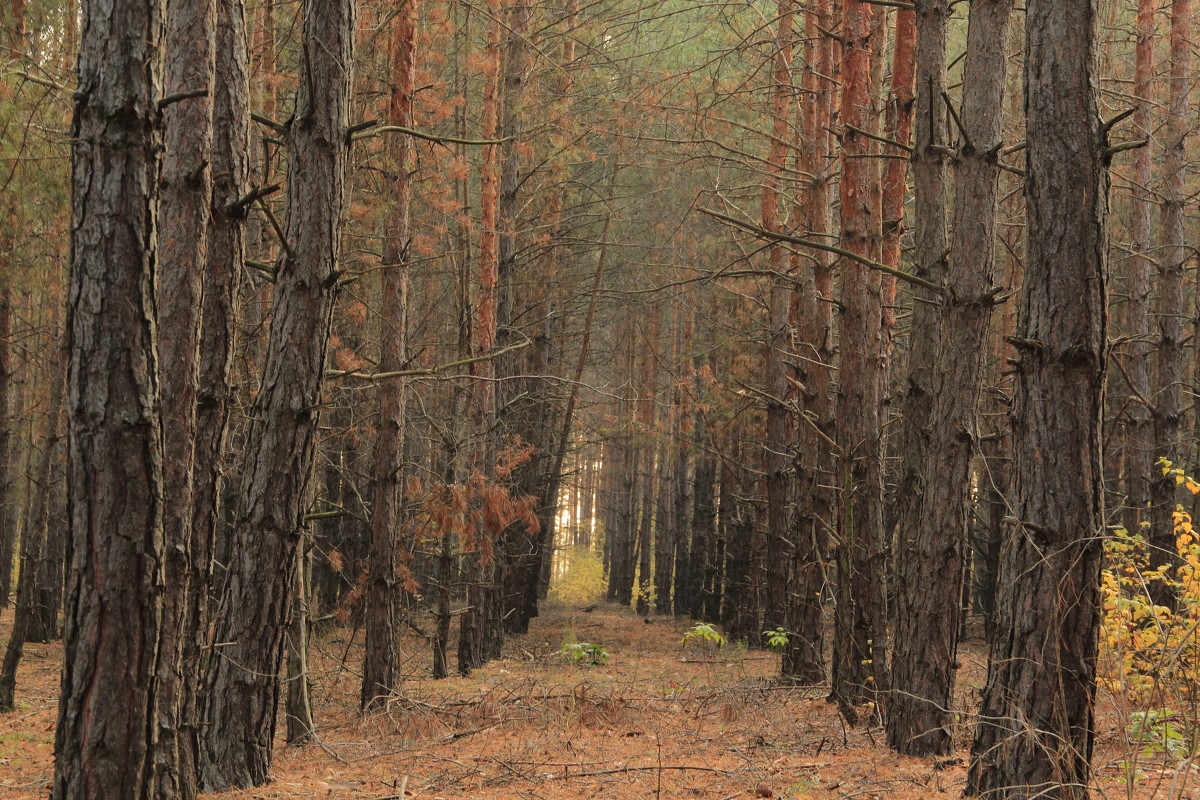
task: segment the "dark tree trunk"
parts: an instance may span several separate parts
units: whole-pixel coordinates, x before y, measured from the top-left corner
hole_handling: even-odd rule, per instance
[[[1185,150],[1187,134],[1193,123],[1188,114],[1189,65],[1191,48],[1191,0],[1173,0],[1171,7],[1171,77],[1168,94],[1168,117],[1163,167],[1162,234],[1158,277],[1156,283],[1159,293],[1157,315],[1159,342],[1154,416],[1155,462],[1164,458],[1172,462],[1175,468],[1183,468],[1187,445],[1181,438],[1184,408],[1184,359],[1186,310],[1184,292],[1184,272],[1193,252],[1186,245],[1184,206],[1186,197],[1184,184]],[[1178,564],[1173,519],[1176,485],[1175,476],[1156,469],[1152,488],[1150,568]],[[1173,593],[1166,585],[1157,582],[1150,587],[1156,605],[1174,605]]]
[[[62,690],[55,738],[54,799],[148,798],[154,779],[155,682],[163,588],[162,426],[158,398],[153,285],[159,154],[162,145],[160,124],[162,3],[155,0],[93,0],[84,5],[73,128],[73,214],[68,398],[70,538]]]
[[[17,534],[16,527],[10,523],[9,506],[16,504],[15,490],[17,485],[17,472],[13,464],[13,431],[16,420],[10,412],[10,403],[13,374],[9,344],[12,332],[11,319],[10,278],[0,279],[0,608],[7,607],[12,593],[12,568]],[[9,232],[0,233],[0,252],[11,252],[12,246],[8,240]],[[6,277],[11,275],[16,267],[6,263],[2,268]]]
[[[375,480],[371,516],[371,548],[366,605],[366,643],[360,704],[363,709],[380,707],[399,685],[401,658],[399,642],[404,593],[403,582],[407,552],[400,539],[400,503],[404,426],[405,384],[403,378],[384,378],[378,387],[379,423],[374,456]],[[405,362],[408,291],[409,214],[413,190],[407,174],[411,139],[403,135],[390,139],[391,167],[393,171],[391,221],[385,234],[380,299],[381,323],[379,371],[384,372],[402,369]],[[405,3],[397,13],[392,56],[392,78],[389,125],[412,128],[412,116],[415,64],[415,11],[412,3]]]
[[[691,497],[689,477],[689,447],[683,439],[681,435],[674,458],[673,475],[674,492],[672,497],[673,549],[674,574],[671,613],[678,615],[686,613],[689,607],[694,585],[690,578],[690,534],[691,528],[689,510]]]
[[[58,445],[61,435],[65,369],[54,369],[54,379],[49,389],[47,427],[37,463],[34,479],[36,497],[33,516],[28,520],[21,543],[20,564],[13,623],[0,672],[0,712],[13,711],[16,674],[26,641],[48,641],[34,637],[45,634],[45,620],[39,620],[42,599],[39,591],[45,579],[45,564],[52,559],[61,565],[63,555],[50,547],[51,514],[56,494],[51,487],[58,457]],[[56,601],[51,611],[56,624],[58,605]],[[53,573],[61,579],[61,571],[56,569]]]
[[[182,716],[188,693],[185,687],[198,665],[184,663],[185,640],[195,634],[184,627],[189,620],[192,568],[193,474],[200,333],[204,289],[203,274],[207,259],[207,231],[212,203],[211,153],[213,140],[212,117],[215,65],[215,0],[173,0],[166,5],[164,90],[168,96],[200,90],[203,95],[174,102],[163,110],[164,150],[159,189],[161,207],[158,232],[158,258],[155,280],[158,325],[159,379],[163,421],[163,492],[168,501],[164,506],[165,581],[173,589],[164,596],[158,679],[158,733],[156,749],[157,780],[152,792],[157,800],[195,797],[195,774],[186,774],[181,754]]]
[[[887,542],[883,520],[882,429],[881,416],[886,373],[881,274],[849,259],[843,259],[840,331],[841,376],[837,415],[841,459],[837,480],[842,492],[837,555],[838,573],[832,697],[848,721],[857,722],[856,707],[874,701],[876,714],[886,686],[887,618],[885,601]],[[841,186],[842,248],[878,262],[880,254],[880,194],[872,163],[861,156],[869,152],[868,140],[848,127],[870,130],[872,88],[869,70],[873,44],[870,33],[876,8],[863,0],[844,0],[842,121],[847,127],[844,137]]]
[[[821,684],[825,682],[824,633],[822,597],[827,585],[827,557],[829,533],[836,520],[830,488],[834,452],[833,401],[830,378],[834,356],[832,301],[833,272],[828,254],[816,253],[802,261],[801,283],[794,295],[791,312],[796,321],[798,346],[797,381],[805,389],[796,396],[802,415],[798,422],[800,446],[796,461],[797,527],[787,616],[788,645],[781,660],[781,674],[801,684]],[[806,74],[806,88],[814,99],[803,106],[803,145],[799,150],[799,171],[813,176],[798,214],[803,214],[803,229],[821,234],[831,230],[831,171],[832,133],[828,132],[835,107],[835,43],[828,31],[832,30],[832,2],[825,1],[806,16],[807,56],[814,68]]]
[[[1148,145],[1135,151],[1128,225],[1131,255],[1128,261],[1128,298],[1124,320],[1129,341],[1114,358],[1123,358],[1129,389],[1124,423],[1123,462],[1125,505],[1122,522],[1131,533],[1141,533],[1141,521],[1150,523],[1147,505],[1152,501],[1151,478],[1154,467],[1154,410],[1141,399],[1152,399],[1151,380],[1154,348],[1151,315],[1154,256],[1152,252],[1151,225],[1153,202],[1150,188],[1152,177],[1152,148]],[[1150,141],[1154,124],[1153,112],[1155,15],[1155,0],[1138,0],[1135,24],[1137,36],[1133,96],[1137,104],[1133,119],[1138,136]]]
[[[189,598],[182,630],[190,633],[183,638],[184,676],[179,751],[181,775],[196,776],[199,770],[201,728],[199,691],[207,652],[214,556],[219,529],[226,526],[224,503],[227,431],[231,396],[230,379],[235,348],[238,315],[237,305],[245,256],[246,207],[238,203],[247,193],[250,166],[249,129],[249,64],[244,0],[218,0],[216,30],[216,71],[221,77],[214,85],[212,162],[213,188],[199,354],[194,462]]]
[[[716,475],[716,462],[710,453],[701,453],[696,464],[693,486],[693,510],[691,524],[692,531],[688,575],[691,586],[689,590],[690,602],[687,610],[695,619],[703,619],[706,607],[711,607],[711,576],[714,570],[712,551],[715,547],[715,519],[714,486]],[[707,438],[703,431],[705,426],[701,424],[697,426],[697,440],[704,447],[708,446]]]
[[[290,151],[286,245],[280,257],[263,383],[254,403],[230,565],[214,639],[223,645],[209,666],[205,681],[204,746],[201,782],[207,790],[254,786],[267,781],[278,705],[280,663],[312,466],[326,354],[338,274],[337,263],[349,146],[348,130],[355,9],[353,0],[305,0],[302,7],[305,80],[301,80],[295,114],[286,131]]]
[[[921,471],[900,519],[902,550],[897,559],[898,611],[888,724],[889,744],[900,752],[913,755],[948,754],[952,748],[951,715],[966,545],[971,524],[971,473],[977,442],[976,408],[992,306],[995,226],[1007,54],[1006,47],[1011,0],[976,2],[971,11],[962,115],[965,134],[959,152],[952,256],[943,275],[928,275],[943,285],[937,330],[928,342],[933,356],[929,374],[929,414],[910,453]],[[948,8],[918,8],[918,31],[934,40],[939,74],[944,75],[945,20]],[[941,92],[918,101],[918,120],[940,99]],[[923,37],[918,45],[919,71],[929,69],[921,55],[927,51]],[[919,125],[918,147],[930,143],[927,126]],[[918,247],[918,261],[934,261],[933,250]],[[944,230],[926,244],[944,250]],[[944,225],[944,214],[938,214],[938,225]],[[919,194],[918,213],[925,206]]]
[[[1026,67],[1028,251],[1016,343],[1020,352],[1013,415],[1014,468],[1010,518],[1005,523],[996,622],[967,792],[994,799],[1048,797],[1060,800],[1086,799],[1093,739],[1101,542],[1104,527],[1100,427],[1105,359],[1105,216],[1107,208],[1106,142],[1100,126],[1094,92],[1095,3],[1090,0],[1030,0],[1026,4]]]
[[[785,624],[788,575],[794,546],[788,511],[791,498],[794,431],[790,412],[784,403],[789,391],[789,367],[784,356],[792,350],[792,332],[790,310],[792,290],[787,252],[781,242],[768,246],[769,268],[773,275],[768,299],[769,325],[765,357],[769,381],[766,413],[767,511],[765,626],[772,630]],[[775,38],[773,44],[772,129],[761,201],[763,229],[780,233],[779,190],[787,153],[788,134],[794,91],[791,80],[793,0],[778,0]]]

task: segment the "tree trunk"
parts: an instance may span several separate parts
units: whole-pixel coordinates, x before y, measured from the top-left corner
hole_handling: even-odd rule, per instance
[[[314,721],[309,688],[308,653],[310,611],[309,607],[311,550],[313,543],[311,532],[306,530],[301,533],[302,541],[299,554],[295,561],[294,590],[290,599],[292,606],[285,644],[286,656],[286,741],[290,746],[301,745],[310,741],[314,734]]]
[[[12,570],[17,534],[16,527],[10,523],[9,506],[17,502],[15,495],[17,472],[14,466],[13,430],[16,420],[10,412],[10,402],[13,373],[11,363],[9,343],[12,334],[10,292],[10,281],[6,278],[0,281],[0,608],[7,607],[12,593]],[[11,252],[12,248],[9,242],[0,240],[0,252]],[[5,265],[2,270],[5,276],[11,275],[15,268],[11,265]],[[6,230],[1,236],[7,238],[9,234]]]
[[[223,501],[228,421],[232,390],[230,384],[238,320],[238,302],[244,266],[247,207],[238,202],[246,195],[250,170],[249,81],[245,0],[218,0],[216,30],[216,72],[222,77],[214,85],[212,162],[213,188],[199,354],[194,465],[189,600],[182,629],[184,675],[189,677],[183,686],[179,774],[195,777],[199,771],[201,728],[199,691],[210,643],[208,636],[213,565],[219,529],[224,526]]]
[[[1185,246],[1184,185],[1185,150],[1187,134],[1190,128],[1188,93],[1190,77],[1191,27],[1191,0],[1171,0],[1171,65],[1163,172],[1162,228],[1161,251],[1157,284],[1159,292],[1157,315],[1159,342],[1156,385],[1158,389],[1154,410],[1155,462],[1163,457],[1182,469],[1187,447],[1180,435],[1184,410],[1184,322],[1186,315],[1184,292],[1184,273],[1192,252]],[[1150,568],[1178,564],[1173,523],[1176,483],[1174,474],[1165,475],[1156,468],[1152,490]],[[1156,605],[1173,605],[1173,592],[1163,583],[1150,586]]]
[[[886,685],[886,537],[883,518],[882,433],[881,415],[886,373],[885,348],[882,332],[882,289],[880,273],[845,258],[842,267],[841,359],[838,407],[838,442],[841,455],[838,480],[842,488],[838,556],[838,598],[835,629],[832,699],[850,723],[858,720],[857,706],[878,701]],[[842,121],[845,125],[841,182],[842,248],[878,262],[880,255],[880,191],[871,160],[859,157],[869,153],[868,139],[850,128],[871,129],[871,29],[876,7],[863,0],[844,0]]]
[[[791,287],[787,249],[780,243],[768,244],[768,267],[772,274],[768,301],[770,326],[766,343],[765,363],[769,377],[769,389],[766,409],[767,517],[768,524],[766,554],[767,580],[764,625],[770,630],[785,623],[788,574],[794,545],[788,519],[788,507],[791,497],[794,430],[785,400],[789,392],[789,367],[783,356],[792,350],[792,332],[789,315]],[[779,195],[786,158],[791,105],[794,92],[791,79],[793,0],[777,0],[777,27],[773,44],[772,128],[761,200],[762,225],[765,230],[781,233]]]
[[[911,315],[909,371],[904,391],[896,494],[897,540],[895,566],[898,613],[896,635],[897,650],[892,656],[894,692],[889,698],[886,717],[890,745],[901,751],[944,753],[949,746],[946,730],[911,727],[919,710],[926,709],[924,693],[931,673],[944,671],[946,658],[953,667],[955,638],[948,650],[942,647],[941,628],[957,620],[957,599],[962,573],[962,546],[955,539],[954,521],[930,533],[921,529],[927,524],[925,503],[931,503],[943,477],[930,475],[932,428],[944,426],[933,410],[937,403],[935,362],[942,321],[936,293],[916,287]],[[949,13],[947,0],[922,0],[915,4],[915,134],[911,159],[915,193],[913,273],[938,285],[945,283],[947,260],[946,204],[946,155],[942,121],[946,80],[946,24]],[[939,612],[935,621],[925,616],[931,605]],[[921,657],[921,663],[912,663],[914,651]],[[913,737],[923,735],[929,739],[916,742]]]
[[[467,607],[461,619],[458,658],[458,670],[465,675],[489,659],[490,628],[495,622],[490,615],[495,606],[495,535],[499,532],[481,529],[462,542],[466,555]],[[480,170],[480,272],[474,329],[476,356],[491,357],[496,345],[498,264],[499,145],[489,144],[482,147]],[[496,364],[489,359],[473,364],[473,417],[477,440],[474,469],[483,481],[493,481],[496,446]],[[488,0],[491,19],[484,58],[485,85],[482,106],[482,139],[492,141],[499,137],[501,10],[502,0]]]
[[[801,275],[802,283],[794,294],[791,312],[797,326],[798,354],[796,379],[804,390],[798,390],[800,446],[796,462],[797,499],[795,547],[787,626],[789,642],[781,660],[781,674],[801,684],[816,685],[825,682],[824,631],[822,596],[827,584],[826,547],[835,518],[834,502],[828,486],[832,478],[834,437],[833,402],[830,380],[834,356],[832,265],[828,253],[816,253],[792,258],[804,260]],[[828,233],[831,228],[832,189],[831,172],[833,141],[829,130],[836,105],[836,72],[835,43],[828,31],[832,30],[833,3],[826,1],[806,15],[807,60],[815,68],[806,72],[805,86],[812,100],[803,104],[803,145],[799,151],[799,172],[813,176],[806,190],[803,207],[796,210],[804,215],[802,228],[812,233]]]
[[[944,280],[932,369],[931,422],[922,433],[926,443],[915,517],[901,518],[901,536],[907,545],[897,566],[901,578],[891,706],[888,722],[889,743],[900,752],[915,755],[946,754],[952,749],[951,724],[965,550],[971,526],[971,473],[978,439],[976,412],[992,306],[995,253],[995,227],[1007,57],[1006,43],[1013,0],[976,0],[971,10],[962,112],[963,132],[957,165],[952,253]]]
[[[193,466],[201,317],[204,291],[203,273],[207,259],[207,229],[212,203],[211,161],[213,138],[212,118],[215,65],[215,0],[173,0],[166,5],[164,90],[168,96],[202,90],[203,95],[173,102],[163,110],[164,152],[159,188],[161,208],[158,232],[158,256],[155,284],[158,324],[159,380],[163,422],[163,492],[169,502],[164,505],[165,580],[172,590],[164,595],[158,678],[158,737],[156,754],[157,780],[152,792],[157,800],[195,797],[195,774],[184,774],[181,752],[182,716],[188,693],[184,686],[195,673],[196,664],[184,664],[184,642],[195,634],[184,627],[189,620],[192,568]]]
[[[47,559],[53,493],[51,485],[61,432],[65,369],[53,369],[54,378],[49,389],[46,433],[38,459],[34,481],[36,488],[35,514],[28,521],[21,543],[20,568],[12,628],[0,670],[0,713],[15,710],[14,693],[17,671],[26,641],[37,641],[29,635],[38,612],[38,587],[42,577],[39,565]]]
[[[338,275],[337,257],[345,195],[355,0],[306,0],[303,4],[302,77],[294,116],[286,133],[290,151],[286,243],[280,258],[262,388],[254,402],[231,561],[213,641],[222,645],[211,662],[205,679],[204,756],[200,781],[207,790],[254,786],[268,780],[278,701],[280,663],[313,460],[326,352]]]
[[[1142,533],[1141,522],[1150,523],[1147,507],[1152,500],[1151,490],[1155,445],[1151,379],[1154,345],[1152,338],[1151,305],[1154,259],[1152,255],[1151,221],[1153,202],[1149,187],[1152,177],[1152,147],[1148,144],[1133,153],[1134,160],[1129,223],[1131,257],[1128,263],[1128,298],[1125,318],[1129,343],[1123,347],[1130,399],[1125,417],[1123,453],[1126,505],[1121,521],[1132,534]],[[1153,126],[1155,3],[1151,0],[1137,0],[1135,67],[1133,95],[1137,103],[1133,121],[1138,137],[1151,141]],[[1143,399],[1152,400],[1149,407]]]
[[[93,0],[84,5],[73,130],[73,215],[68,399],[70,539],[62,687],[55,741],[54,800],[148,797],[153,784],[156,707],[154,692],[163,591],[162,425],[158,400],[153,277],[157,254],[149,233],[155,230],[158,205],[155,193],[162,140],[160,124],[162,3],[155,0]]]
[[[375,480],[371,516],[371,549],[366,604],[366,644],[360,705],[364,709],[379,707],[399,687],[401,655],[399,641],[403,602],[403,582],[407,552],[400,539],[400,500],[404,428],[404,379],[388,378],[379,383],[378,398],[380,417],[374,456]],[[381,337],[379,369],[382,373],[402,369],[405,362],[408,291],[408,252],[410,237],[409,214],[413,189],[408,178],[410,138],[401,134],[390,139],[393,178],[391,220],[385,235],[381,281]],[[389,126],[412,127],[415,62],[415,11],[413,3],[406,3],[398,10],[392,52],[393,62]]]
[[[1069,800],[1086,799],[1092,748],[1103,502],[1100,425],[1105,359],[1105,228],[1107,177],[1103,137],[1094,96],[1095,3],[1090,0],[1030,0],[1026,4],[1026,66],[1028,251],[1017,343],[1020,352],[1013,418],[1014,462],[1010,518],[1005,525],[995,632],[967,787],[968,793],[996,799],[1046,797]]]

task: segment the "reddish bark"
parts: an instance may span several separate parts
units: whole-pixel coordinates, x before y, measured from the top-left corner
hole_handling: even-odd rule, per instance
[[[887,551],[883,515],[882,436],[882,407],[885,391],[886,363],[882,329],[882,285],[880,273],[849,259],[843,259],[840,329],[840,389],[837,414],[840,457],[837,479],[842,491],[839,527],[837,606],[835,629],[832,698],[849,721],[857,722],[859,705],[877,701],[886,686],[887,621],[885,612]],[[871,31],[877,7],[863,0],[843,0],[843,58],[841,119],[844,124],[842,174],[840,183],[841,247],[874,262],[880,260],[880,191],[875,164],[862,156],[870,153],[869,139],[851,129],[870,130],[872,116]]]
[[[375,481],[371,517],[371,550],[366,601],[366,647],[360,703],[364,709],[380,705],[398,687],[401,658],[399,640],[403,600],[403,582],[407,553],[400,539],[400,493],[404,423],[405,379],[395,377],[382,380],[378,389],[380,419],[375,448]],[[384,238],[380,301],[381,329],[379,371],[386,372],[402,369],[405,359],[408,293],[408,253],[412,188],[408,175],[411,140],[404,134],[388,140],[393,172],[391,217]],[[391,126],[412,127],[415,62],[415,5],[409,1],[398,10],[392,52],[392,82],[388,121]]]

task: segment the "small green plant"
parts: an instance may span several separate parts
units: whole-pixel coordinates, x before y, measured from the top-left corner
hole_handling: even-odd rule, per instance
[[[1175,762],[1182,761],[1191,755],[1185,732],[1176,725],[1178,718],[1170,707],[1131,713],[1127,732],[1131,743],[1140,746],[1142,757],[1147,758],[1160,754],[1166,754]]]
[[[683,635],[681,642],[685,648],[697,647],[701,649],[710,650],[722,648],[727,641],[711,624],[697,623]]]
[[[592,667],[606,664],[609,659],[609,653],[602,645],[585,642],[570,642],[564,643],[560,652],[567,660],[580,667]]]
[[[763,631],[763,636],[768,648],[771,652],[779,654],[783,653],[786,649],[790,640],[790,634],[781,625],[772,630],[767,630]]]

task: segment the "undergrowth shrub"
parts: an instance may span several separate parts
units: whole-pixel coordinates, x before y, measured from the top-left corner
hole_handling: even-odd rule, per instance
[[[1101,679],[1125,715],[1126,734],[1138,757],[1160,754],[1175,763],[1195,755],[1200,735],[1200,542],[1190,514],[1178,505],[1173,515],[1175,546],[1178,562],[1150,569],[1151,553],[1146,531],[1131,532],[1118,526],[1106,542],[1102,581],[1103,615],[1101,638]],[[1158,467],[1195,495],[1200,493],[1200,484],[1165,460]],[[1173,607],[1155,604],[1152,598],[1173,597]]]
[[[606,587],[603,563],[600,557],[588,548],[582,547],[573,547],[566,552],[568,567],[566,574],[552,584],[549,594],[550,601],[568,605],[586,605],[599,602],[603,599]]]

